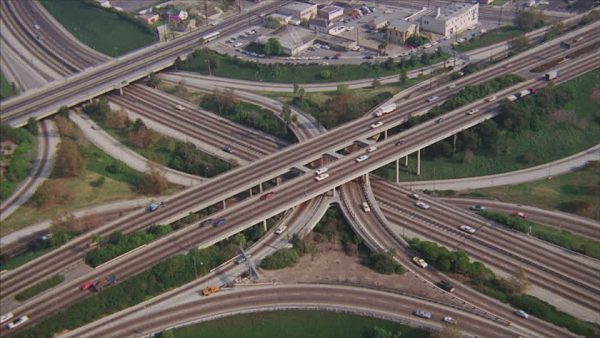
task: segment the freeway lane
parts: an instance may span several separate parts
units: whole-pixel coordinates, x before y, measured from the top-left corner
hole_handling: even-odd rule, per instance
[[[371,130],[368,126],[374,120],[368,117],[359,119],[315,137],[305,142],[287,147],[283,150],[248,165],[218,176],[211,180],[183,192],[168,200],[169,207],[162,209],[160,213],[147,213],[142,210],[129,216],[111,223],[93,233],[77,238],[50,254],[35,260],[16,270],[8,272],[0,276],[0,281],[4,286],[0,291],[0,296],[3,297],[19,291],[37,279],[77,260],[84,255],[87,245],[95,233],[105,236],[114,231],[119,230],[126,233],[140,229],[152,224],[165,223],[176,220],[182,215],[218,203],[225,198],[246,190],[287,171],[291,167],[305,164],[321,157],[323,153],[350,145],[357,139],[363,139],[384,129]],[[506,72],[526,68],[538,62],[536,57],[518,56],[462,79],[459,85],[474,84]],[[423,112],[433,105],[424,101],[421,95],[403,103],[402,113],[390,114],[381,119],[388,128],[402,123],[410,113]],[[443,99],[457,90],[438,87],[423,95],[437,94]],[[554,44],[536,48],[531,51],[544,50],[549,57],[553,54],[561,55],[561,51]],[[473,115],[467,124],[460,124],[462,130],[492,116],[490,115]],[[392,151],[390,157],[382,160],[381,164],[387,163],[398,155]],[[441,139],[439,132],[433,132],[434,139],[422,141],[427,142]],[[409,149],[403,149],[407,154],[421,148],[417,145]],[[592,43],[598,39],[598,32],[585,42]],[[413,132],[420,130],[425,127],[421,126],[415,128]],[[481,109],[492,105],[483,103]],[[455,131],[449,128],[448,137]],[[429,124],[429,128],[438,128]],[[524,61],[516,61],[524,57]],[[573,64],[568,62],[562,66]],[[509,67],[502,67],[509,63]],[[322,188],[321,193],[327,190]]]
[[[442,318],[448,315],[457,319],[462,330],[467,334],[489,337],[508,337],[531,332],[519,326],[506,327],[470,314],[445,304],[436,304],[434,300],[425,299],[371,289],[339,285],[300,284],[292,285],[255,286],[246,288],[226,289],[214,295],[168,307],[163,310],[144,313],[144,318],[154,318],[150,321],[142,320],[138,317],[131,318],[116,325],[105,325],[79,337],[133,337],[146,335],[158,332],[167,327],[181,326],[191,322],[204,321],[234,314],[279,309],[319,309],[334,310],[381,317],[432,330],[439,330],[442,326]],[[429,311],[434,315],[431,320],[420,319],[412,314],[417,308]]]
[[[0,122],[18,126],[24,125],[32,113],[39,119],[51,114],[63,105],[71,106],[140,78],[148,74],[148,72],[160,70],[173,63],[176,57],[186,54],[198,46],[200,37],[208,32],[219,31],[223,33],[232,32],[245,26],[249,22],[256,22],[261,19],[256,15],[267,13],[288,2],[283,1],[266,4],[259,8],[229,19],[207,31],[195,31],[172,41],[161,43],[133,52],[114,61],[105,63],[92,70],[67,78],[66,82],[50,85],[39,90],[24,94],[9,100],[3,101],[0,105],[2,112],[0,116]]]

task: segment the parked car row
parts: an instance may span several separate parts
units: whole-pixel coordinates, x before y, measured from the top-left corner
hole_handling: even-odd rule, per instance
[[[28,320],[30,318],[26,315],[17,318],[5,324],[6,329],[12,329],[22,324]],[[0,324],[2,324],[14,318],[14,313],[10,312],[0,316]]]

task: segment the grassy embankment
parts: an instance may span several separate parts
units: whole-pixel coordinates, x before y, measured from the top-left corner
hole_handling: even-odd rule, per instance
[[[88,4],[81,0],[66,1],[62,0],[40,0],[41,4],[75,37],[85,44],[98,51],[111,56],[119,56],[131,51],[144,47],[156,41],[157,37],[150,28],[124,14],[120,14]]]

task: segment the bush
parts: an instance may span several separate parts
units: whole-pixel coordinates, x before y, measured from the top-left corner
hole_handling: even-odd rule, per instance
[[[64,277],[60,275],[55,275],[51,277],[30,287],[15,296],[15,299],[19,301],[24,301],[37,295],[59,284],[64,281]]]
[[[383,274],[400,274],[404,272],[403,267],[393,260],[389,253],[379,252],[377,253],[372,253],[367,259],[367,265],[377,272]]]
[[[261,263],[261,268],[271,270],[281,269],[295,265],[299,260],[300,257],[295,249],[281,249],[272,255],[265,258]]]
[[[131,234],[125,235],[120,232],[116,232],[109,235],[108,241],[100,247],[87,253],[85,257],[85,262],[91,266],[95,267],[134,249],[140,246],[148,243],[171,232],[173,229],[169,226],[153,225],[143,232],[139,232]]]

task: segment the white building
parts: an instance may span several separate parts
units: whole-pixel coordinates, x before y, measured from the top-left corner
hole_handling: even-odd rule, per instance
[[[278,12],[285,14],[290,15],[301,20],[305,20],[307,21],[317,16],[317,5],[313,4],[298,2],[293,2],[282,7]]]
[[[448,36],[459,33],[465,30],[469,27],[477,25],[478,21],[478,14],[479,4],[459,3],[453,3],[443,8],[438,7],[434,13],[427,15],[421,16],[421,24],[420,29],[445,36]]]

